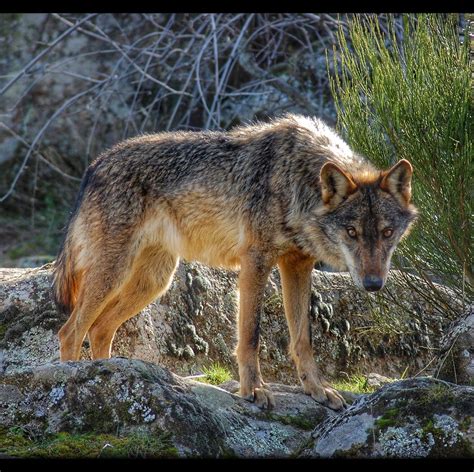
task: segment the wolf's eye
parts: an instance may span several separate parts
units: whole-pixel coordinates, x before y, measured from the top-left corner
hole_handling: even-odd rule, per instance
[[[385,228],[382,232],[383,237],[386,238],[390,238],[393,234],[393,229],[391,228]]]
[[[350,226],[346,228],[348,234],[351,238],[355,239],[357,235],[357,233],[354,227]]]

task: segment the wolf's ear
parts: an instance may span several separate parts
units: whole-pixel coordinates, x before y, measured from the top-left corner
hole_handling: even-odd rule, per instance
[[[323,203],[327,205],[336,205],[347,198],[351,194],[357,190],[357,186],[354,182],[349,174],[345,172],[336,165],[330,162],[326,162],[322,167],[320,173],[320,178],[322,197]]]
[[[413,172],[413,168],[409,161],[402,159],[390,169],[384,173],[383,177],[380,184],[381,189],[390,193],[404,206],[409,205],[411,198],[411,180]]]

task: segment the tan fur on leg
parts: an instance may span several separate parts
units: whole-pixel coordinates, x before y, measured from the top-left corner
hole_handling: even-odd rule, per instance
[[[239,365],[240,393],[242,397],[255,402],[259,407],[268,409],[273,408],[274,404],[273,396],[269,390],[263,388],[258,358],[259,340],[260,318],[263,302],[264,290],[271,267],[271,263],[254,252],[241,258],[241,271],[239,277],[240,300],[238,330],[239,334],[238,346],[236,351]]]
[[[278,264],[281,276],[285,312],[287,319],[291,338],[290,351],[296,365],[299,376],[305,392],[317,401],[336,410],[343,408],[345,401],[339,393],[331,388],[319,374],[319,370],[314,360],[311,342],[311,336],[309,318],[309,313],[311,289],[311,272],[315,262],[314,258],[304,256],[297,253],[293,253],[279,259]]]
[[[78,360],[80,356],[80,352],[82,344],[87,332],[101,312],[112,295],[111,291],[102,283],[102,279],[99,273],[93,272],[89,272],[84,278],[84,283],[79,292],[77,303],[67,322],[61,328],[58,333],[60,345],[60,357],[61,361]],[[89,288],[86,295],[86,287]]]
[[[168,288],[178,263],[178,258],[160,247],[155,246],[144,248],[134,262],[130,275],[119,290],[119,295],[107,305],[98,317],[90,329],[89,334],[93,359],[110,358],[113,339],[118,328],[126,321],[136,315],[146,306],[165,292]]]

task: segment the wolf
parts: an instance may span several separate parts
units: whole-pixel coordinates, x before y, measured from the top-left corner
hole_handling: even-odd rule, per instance
[[[318,260],[340,270],[348,270],[357,286],[368,291],[380,291],[386,280],[392,254],[401,238],[407,235],[418,213],[411,201],[412,165],[404,158],[387,170],[379,170],[365,158],[352,150],[333,129],[317,118],[288,114],[268,121],[239,126],[228,131],[180,131],[143,135],[123,141],[100,155],[86,170],[54,268],[53,291],[57,305],[69,317],[58,333],[61,361],[78,360],[83,339],[88,333],[93,359],[110,357],[113,338],[119,326],[167,291],[180,259],[199,261],[210,266],[240,270],[237,357],[240,381],[239,395],[264,409],[274,407],[274,397],[262,378],[258,357],[261,313],[265,287],[270,271],[276,265],[280,271],[285,312],[290,334],[290,351],[305,393],[318,402],[336,410],[345,408],[344,399],[322,376],[313,357],[309,316],[312,269]]]

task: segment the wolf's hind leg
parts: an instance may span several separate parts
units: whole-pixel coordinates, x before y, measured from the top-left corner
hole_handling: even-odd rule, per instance
[[[238,324],[238,345],[236,351],[239,367],[240,388],[239,395],[255,403],[261,408],[271,409],[274,405],[273,396],[269,390],[265,389],[261,375],[258,357],[259,343],[259,329],[261,312],[263,304],[264,291],[271,265],[258,255],[249,255],[241,258],[241,269],[239,277],[240,302]]]
[[[311,273],[315,259],[297,254],[283,256],[278,262],[282,285],[284,307],[290,333],[290,351],[296,365],[299,377],[303,386],[305,393],[311,395],[313,399],[335,410],[339,410],[345,406],[345,402],[341,395],[328,384],[321,376],[314,360],[311,342],[311,327],[309,321],[309,315],[311,288]]]
[[[113,339],[117,330],[123,323],[137,314],[144,308],[167,290],[170,284],[178,263],[178,257],[158,246],[149,246],[142,250],[133,262],[130,272],[117,292],[115,297],[105,307],[95,321],[89,331],[89,337],[93,359],[110,358]]]
[[[60,357],[61,361],[78,360],[80,356],[80,352],[82,344],[87,332],[101,312],[104,306],[108,301],[113,293],[112,288],[104,277],[104,271],[113,277],[114,268],[98,263],[85,272],[81,280],[77,301],[75,306],[69,318],[59,331],[58,334],[60,346]]]

